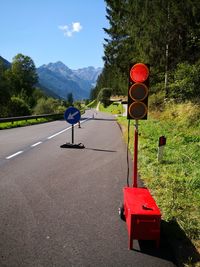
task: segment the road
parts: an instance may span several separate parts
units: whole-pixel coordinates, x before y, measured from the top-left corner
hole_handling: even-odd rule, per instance
[[[120,129],[114,118],[110,115],[90,110],[83,115],[80,129],[75,126],[75,143],[81,143],[85,144],[85,149],[76,149],[60,148],[60,145],[71,141],[71,127],[63,120],[32,126],[0,131],[0,256],[0,266],[38,267],[92,266],[174,266],[171,252],[165,239],[161,239],[161,249],[156,249],[153,244],[141,247],[138,242],[134,240],[134,250],[128,250],[128,236],[125,222],[120,220],[118,214],[118,208],[123,197],[122,190],[126,183],[127,168],[126,157],[126,147],[123,141]]]

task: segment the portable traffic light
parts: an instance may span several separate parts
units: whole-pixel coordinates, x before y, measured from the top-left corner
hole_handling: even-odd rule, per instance
[[[128,98],[128,102],[127,119],[142,120],[143,120],[147,119],[148,107],[149,82],[149,64],[139,63],[135,63],[137,64],[132,64],[130,65],[129,74],[129,79]]]

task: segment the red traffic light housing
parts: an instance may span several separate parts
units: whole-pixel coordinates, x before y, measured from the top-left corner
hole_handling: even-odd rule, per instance
[[[148,107],[149,82],[149,66],[148,64],[140,63],[135,63],[137,64],[131,64],[130,66],[129,75],[129,79],[128,100],[128,111],[127,118],[130,119],[140,120],[143,119],[147,119]]]

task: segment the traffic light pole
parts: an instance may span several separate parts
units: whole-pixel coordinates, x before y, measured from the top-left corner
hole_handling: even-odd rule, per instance
[[[138,159],[138,120],[136,120],[135,123],[134,138],[134,153],[133,168],[133,187],[136,187],[137,189],[137,185],[138,171],[137,165]]]

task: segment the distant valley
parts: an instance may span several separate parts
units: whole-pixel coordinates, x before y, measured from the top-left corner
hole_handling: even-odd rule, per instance
[[[71,93],[73,94],[73,98],[76,100],[86,99],[89,98],[91,90],[95,85],[98,77],[102,73],[102,68],[95,68],[91,66],[85,68],[81,68],[76,70],[69,69],[65,64],[60,61],[41,66],[37,69],[38,77],[38,86],[50,96],[58,97],[61,98],[66,99],[68,94]],[[3,60],[4,64],[8,67],[12,64],[0,56],[0,59]]]
[[[72,70],[63,63],[59,61],[55,63],[50,63],[47,65],[43,65],[37,69],[37,71],[39,78],[39,83],[41,87],[47,88],[55,94],[62,98],[66,99],[68,93],[72,93],[75,100],[85,99],[89,98],[91,89],[95,86],[97,79],[101,72],[103,68],[97,68],[91,67],[83,68],[76,70]]]

